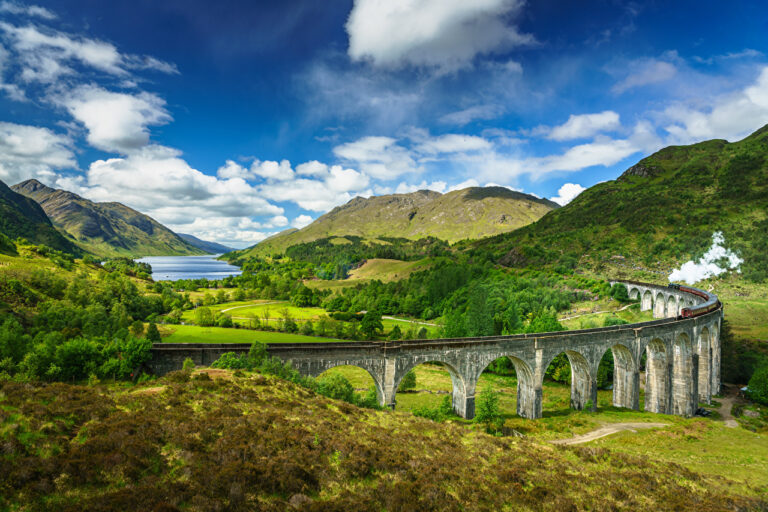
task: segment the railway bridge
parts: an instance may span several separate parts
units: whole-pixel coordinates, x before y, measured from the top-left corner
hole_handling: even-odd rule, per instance
[[[641,365],[645,365],[645,411],[691,417],[697,409],[699,402],[711,403],[711,396],[720,391],[720,330],[723,313],[722,306],[714,294],[690,288],[677,289],[669,287],[628,281],[612,281],[626,285],[629,297],[641,300],[641,310],[653,309],[654,321],[583,330],[474,338],[363,342],[268,344],[268,354],[289,362],[304,375],[317,376],[336,366],[351,365],[365,369],[373,378],[380,404],[395,407],[397,386],[408,371],[422,363],[439,362],[449,371],[453,386],[453,409],[464,418],[474,418],[477,385],[481,374],[496,359],[506,355],[514,365],[517,376],[517,413],[523,417],[533,419],[542,417],[542,387],[546,369],[556,356],[565,352],[571,365],[571,406],[576,409],[597,408],[597,372],[601,358],[610,349],[614,360],[613,405],[630,409],[639,409]],[[181,368],[184,359],[190,356],[197,365],[209,365],[225,352],[248,352],[249,344],[155,344],[149,366],[157,375]]]

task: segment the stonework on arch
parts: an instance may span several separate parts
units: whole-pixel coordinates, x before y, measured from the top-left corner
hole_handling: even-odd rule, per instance
[[[669,407],[669,359],[666,346],[664,341],[658,338],[654,338],[648,342],[645,348],[646,352],[646,373],[645,396],[645,410],[651,412],[665,414],[670,412]]]
[[[611,347],[614,363],[613,392],[613,405],[617,407],[623,407],[631,409],[639,409],[639,374],[638,365],[633,357],[631,348],[619,343]]]
[[[650,290],[646,290],[642,296],[641,311],[647,311],[653,309],[653,295]]]
[[[693,349],[691,338],[688,333],[680,332],[675,337],[673,345],[672,392],[672,414],[684,416],[692,416],[697,409],[698,395],[697,387],[698,373],[698,358]]]
[[[710,332],[708,327],[705,326],[700,329],[696,346],[696,352],[698,356],[698,396],[700,401],[710,403],[712,394],[711,389],[712,384],[711,381],[711,349]]]
[[[674,295],[670,295],[667,300],[666,305],[666,317],[676,317],[678,314],[678,306],[677,297]]]

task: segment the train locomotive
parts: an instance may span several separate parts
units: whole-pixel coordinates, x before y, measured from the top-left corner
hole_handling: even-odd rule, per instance
[[[683,308],[677,318],[679,319],[690,318],[706,314],[719,308],[720,307],[720,303],[717,297],[713,294],[711,295],[701,290],[673,283],[669,283],[667,288],[669,288],[701,297],[704,301],[703,303],[690,307]]]

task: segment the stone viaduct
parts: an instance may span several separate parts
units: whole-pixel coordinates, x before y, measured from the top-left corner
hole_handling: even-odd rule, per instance
[[[336,366],[351,365],[365,369],[373,378],[380,404],[395,407],[397,386],[407,372],[419,364],[430,362],[442,363],[449,373],[453,384],[453,406],[456,413],[465,418],[473,418],[478,380],[490,363],[502,356],[510,357],[517,374],[517,414],[533,419],[542,417],[542,388],[545,371],[552,360],[561,353],[567,354],[572,369],[571,406],[576,409],[597,408],[597,370],[601,359],[608,350],[612,351],[614,363],[613,406],[639,410],[641,364],[645,362],[645,411],[690,416],[697,410],[699,402],[710,403],[712,396],[720,391],[720,328],[723,314],[722,307],[715,295],[697,290],[702,296],[668,287],[627,281],[614,281],[625,285],[631,298],[641,299],[641,310],[653,309],[654,321],[584,330],[475,338],[372,342],[268,344],[268,353],[290,363],[302,374],[315,377]],[[150,370],[160,374],[180,369],[185,358],[190,357],[199,365],[208,365],[225,352],[248,352],[248,344],[154,344]],[[690,308],[693,317],[683,318],[679,316],[683,307]]]

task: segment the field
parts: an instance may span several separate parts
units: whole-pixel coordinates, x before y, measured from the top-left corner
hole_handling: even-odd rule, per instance
[[[710,418],[687,418],[643,412],[643,394],[641,390],[640,412],[611,406],[612,392],[607,390],[598,391],[598,412],[575,411],[569,407],[570,391],[569,386],[545,380],[543,391],[543,418],[534,421],[516,417],[516,378],[485,373],[480,379],[477,390],[478,394],[490,385],[500,394],[500,408],[506,419],[506,426],[534,439],[547,441],[580,435],[596,429],[602,425],[626,422],[665,423],[669,426],[658,429],[622,432],[593,441],[594,445],[609,448],[617,451],[683,465],[694,471],[740,481],[747,492],[768,492],[768,435],[754,433],[742,428],[727,428],[715,412]],[[425,364],[415,367],[417,380],[415,392],[398,392],[396,411],[409,412],[418,407],[436,407],[452,390],[449,373],[438,365]],[[331,369],[323,375],[335,372],[345,375],[357,389],[367,389],[373,385],[373,380],[365,370],[348,366]],[[451,421],[469,425],[467,420],[457,418]],[[711,409],[715,409],[719,404],[715,403]]]
[[[214,305],[208,307],[213,311],[225,313],[231,315],[234,322],[241,325],[247,325],[252,317],[257,317],[262,324],[266,321],[271,327],[277,327],[284,314],[299,322],[310,320],[314,321],[329,314],[323,309],[314,307],[299,307],[293,306],[287,301],[242,301]],[[389,331],[397,325],[404,334],[411,327],[418,331],[422,326],[427,329],[429,337],[436,337],[440,327],[432,322],[411,321],[407,319],[385,318],[382,322],[385,333]],[[183,312],[182,319],[186,322],[193,323],[195,315],[194,309]]]
[[[342,340],[286,333],[215,327],[201,327],[193,325],[161,325],[159,329],[164,343],[252,343],[256,341],[267,343],[290,343],[305,342],[309,343],[338,342]]]

